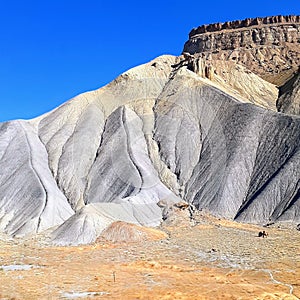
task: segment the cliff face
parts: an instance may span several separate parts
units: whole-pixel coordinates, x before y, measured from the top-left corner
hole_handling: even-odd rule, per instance
[[[279,97],[277,103],[277,107],[279,112],[281,112],[291,114],[300,115],[300,69],[299,72],[284,85],[280,88],[279,93]]]
[[[231,60],[243,65],[264,79],[277,85],[282,85],[287,81],[298,68],[300,64],[300,51],[299,47],[300,37],[300,16],[276,16],[278,17],[259,18],[208,25],[204,25],[192,30],[189,35],[189,40],[185,43],[183,52],[199,55],[209,60]]]
[[[243,20],[232,21],[221,23],[216,23],[207,25],[203,25],[193,29],[189,35],[190,38],[196,35],[209,32],[217,32],[223,30],[238,29],[247,27],[264,25],[289,24],[300,23],[300,16],[296,16],[292,15],[288,16],[284,16],[278,15],[280,16],[274,16],[262,18],[247,18]]]

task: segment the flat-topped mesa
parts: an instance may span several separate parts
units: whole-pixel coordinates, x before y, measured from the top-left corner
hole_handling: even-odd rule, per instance
[[[279,16],[274,16],[261,18],[257,17],[258,18],[247,18],[243,20],[229,21],[229,22],[209,24],[207,25],[202,25],[192,30],[189,35],[189,39],[199,34],[211,32],[215,32],[223,30],[244,28],[254,26],[276,24],[281,25],[279,24],[294,23],[300,23],[300,16],[290,15],[286,16],[278,15]]]
[[[240,21],[235,21],[208,25],[204,25],[192,30],[189,35],[189,40],[185,43],[183,51],[192,55],[197,54],[206,59],[211,60],[231,60],[237,63],[245,66],[250,70],[264,79],[276,85],[281,85],[291,78],[298,69],[300,62],[300,16],[289,15],[291,16],[277,16],[261,18],[247,19]]]

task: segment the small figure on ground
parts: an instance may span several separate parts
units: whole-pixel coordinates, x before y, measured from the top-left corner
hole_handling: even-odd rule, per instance
[[[268,235],[265,231],[261,231],[258,233],[258,237],[263,237],[264,238],[268,236]]]

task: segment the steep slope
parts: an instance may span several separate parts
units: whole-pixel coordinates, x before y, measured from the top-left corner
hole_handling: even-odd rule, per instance
[[[11,122],[0,124],[0,196],[0,229],[12,235],[23,235],[29,233],[39,232],[50,227],[60,224],[68,218],[74,213],[62,192],[58,189],[55,181],[48,167],[48,155],[44,146],[38,138],[36,131],[28,122],[22,121]]]
[[[210,60],[204,59],[200,53],[189,57],[186,60],[185,56],[178,65],[183,66],[187,66],[187,68],[203,78],[207,78],[217,87],[227,93],[236,98],[241,102],[252,103],[265,108],[277,111],[276,105],[276,101],[278,97],[278,89],[275,85],[268,82],[252,72],[245,66],[229,60]]]
[[[161,56],[148,63],[129,70],[101,89],[79,95],[56,109],[34,120],[9,122],[0,124],[0,227],[3,232],[13,235],[36,233],[51,228],[53,242],[62,245],[94,242],[108,226],[117,220],[146,226],[158,226],[162,220],[161,208],[156,204],[161,200],[170,204],[184,200],[201,210],[206,210],[218,216],[245,222],[264,223],[277,220],[300,222],[300,156],[300,117],[276,112],[277,86],[263,79],[246,66],[232,61],[226,62],[203,57],[200,52],[193,56],[186,54],[182,56]],[[299,77],[295,76],[282,90],[280,101],[285,104],[291,103],[290,107],[297,107]],[[290,113],[289,108],[284,111]]]
[[[123,142],[119,140],[119,136],[126,132],[124,125],[125,112],[121,105],[128,105],[126,112],[131,113],[135,122],[141,122],[138,114],[142,114],[144,110],[151,110],[151,106],[167,81],[171,68],[171,64],[175,62],[175,57],[165,56],[156,60],[155,67],[151,63],[143,66],[137,67],[123,74],[110,84],[99,90],[81,95],[38,120],[38,133],[41,140],[45,145],[49,155],[49,164],[52,172],[60,188],[66,195],[73,208],[77,211],[87,203],[98,201],[92,199],[93,189],[100,184],[102,193],[96,197],[100,198],[108,193],[109,186],[106,186],[105,182],[115,185],[114,181],[121,169],[109,169],[109,162],[117,158],[119,151],[115,151],[114,146],[122,150],[128,139],[125,135]],[[92,167],[94,163],[100,164],[103,171],[108,167],[110,174],[101,174],[99,170]],[[124,152],[124,156],[120,158],[124,161],[131,160],[130,153]],[[100,182],[94,184],[90,175],[91,171],[97,177]],[[127,187],[114,188],[120,193],[126,193]],[[100,200],[106,202],[112,200],[108,197]],[[85,198],[85,193],[89,193],[89,197]],[[129,161],[130,166],[135,162]],[[128,174],[124,174],[123,177],[127,178]],[[116,184],[123,185],[122,181]],[[114,191],[114,197],[118,196]],[[114,178],[112,182],[110,177]]]
[[[77,242],[85,243],[94,241],[108,225],[117,219],[127,222],[146,225],[158,225],[161,219],[161,214],[156,203],[162,199],[177,201],[175,195],[193,204],[199,209],[205,209],[219,216],[249,222],[257,222],[262,223],[279,220],[299,221],[299,150],[300,120],[296,117],[287,116],[246,103],[242,103],[218,88],[208,80],[183,67],[172,73],[155,101],[138,103],[140,110],[138,114],[128,107],[128,103],[117,108],[107,118],[99,149],[88,176],[84,197],[86,205],[54,232],[54,241],[59,244],[65,244]]]
[[[171,82],[161,95],[156,107],[157,115],[157,124],[155,136],[160,146],[161,154],[169,167],[177,176],[179,184],[184,192],[183,198],[201,209],[207,209],[220,216],[252,222],[263,222],[285,218],[284,214],[289,210],[289,219],[299,221],[299,160],[300,122],[299,118],[282,115],[248,104],[243,104],[206,83],[201,79],[188,72],[181,72],[177,79]],[[171,123],[168,117],[172,118],[176,116]]]
[[[92,218],[92,210],[97,221],[91,224],[91,232],[101,232],[104,228],[98,224],[109,224],[117,219],[128,221],[128,217],[115,213],[117,207],[124,210],[124,206],[132,211],[130,221],[145,225],[158,225],[161,219],[161,212],[156,203],[163,198],[178,202],[176,195],[160,182],[159,174],[152,165],[148,151],[148,142],[151,154],[157,165],[162,164],[161,169],[165,168],[160,161],[156,145],[150,141],[154,124],[152,108],[157,97],[168,80],[172,64],[176,61],[175,57],[163,56],[148,64],[131,70],[123,74],[109,85],[97,91],[81,95],[49,113],[29,122],[17,121],[26,124],[22,127],[16,127],[16,135],[20,136],[29,135],[28,130],[34,141],[32,147],[35,151],[29,148],[28,161],[33,155],[37,165],[42,165],[45,169],[36,176],[28,177],[30,194],[26,188],[17,186],[27,174],[19,166],[23,153],[17,151],[18,147],[24,148],[25,141],[18,139],[14,145],[11,132],[6,135],[3,128],[1,148],[4,154],[9,153],[8,159],[3,155],[1,162],[5,171],[0,179],[5,197],[1,199],[3,222],[2,230],[12,235],[19,231],[18,224],[11,229],[9,225],[20,219],[23,233],[29,233],[49,228],[62,223],[75,212],[79,212],[61,229],[66,228],[70,231],[68,224],[73,220],[77,224],[71,234],[66,233],[68,241],[85,242],[95,240],[97,235],[90,236],[85,216],[82,225],[77,222],[88,211],[87,219]],[[47,223],[37,219],[37,224],[31,225],[35,220],[32,215],[39,215],[39,201],[61,208],[62,212],[52,209],[52,220]],[[110,213],[108,208],[103,214],[103,205],[98,205],[99,202],[115,202]],[[18,157],[13,170],[5,167],[14,154]],[[43,181],[49,181],[48,176],[50,176],[53,186],[49,191],[44,191]],[[165,170],[164,176],[168,182],[172,182],[172,174]],[[22,204],[31,208],[27,216]],[[58,194],[52,205],[52,192]],[[14,214],[13,209],[20,209],[19,215]],[[60,204],[60,197],[64,198],[65,204]],[[42,206],[44,215],[48,210]],[[9,175],[17,173],[20,177]],[[23,198],[26,193],[27,203]],[[95,203],[95,205],[85,206],[90,203]],[[13,195],[9,190],[16,191]]]
[[[298,71],[288,82],[281,87],[280,88],[279,93],[279,97],[277,103],[277,105],[278,111],[290,114],[300,115],[300,72]]]

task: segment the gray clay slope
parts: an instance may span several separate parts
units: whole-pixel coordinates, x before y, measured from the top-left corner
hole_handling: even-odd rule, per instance
[[[279,97],[277,103],[277,105],[278,111],[283,112],[289,114],[300,115],[300,68],[299,71],[287,82],[282,86],[280,87],[279,92]]]
[[[129,70],[104,88],[78,96],[53,111],[34,120],[6,122],[0,125],[0,230],[11,235],[21,235],[40,232],[53,227],[53,240],[61,245],[93,242],[108,225],[117,220],[149,226],[159,225],[161,218],[161,209],[156,205],[159,200],[174,202],[182,199],[218,216],[245,222],[264,223],[277,220],[300,222],[299,180],[300,176],[300,117],[275,112],[234,98],[207,79],[201,77],[183,66],[175,69],[178,58],[171,56],[161,56],[147,64]]]

